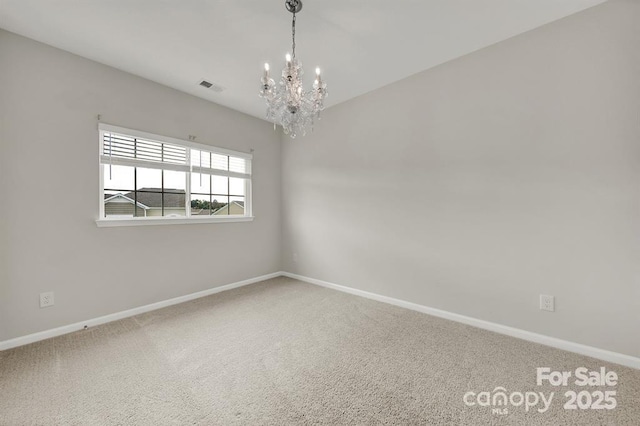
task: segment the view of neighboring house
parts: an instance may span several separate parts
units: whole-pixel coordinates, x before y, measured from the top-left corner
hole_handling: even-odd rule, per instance
[[[224,206],[220,208],[212,213],[214,215],[244,215],[244,201],[232,201],[231,203]]]
[[[105,214],[107,217],[112,216],[126,216],[130,217],[134,216],[134,203],[136,208],[135,216],[142,217],[163,216],[163,200],[164,202],[164,216],[186,216],[185,201],[185,190],[165,190],[164,194],[160,188],[143,188],[135,192],[120,193],[109,195],[105,195]]]
[[[133,191],[123,193],[109,194],[105,195],[104,206],[105,216],[110,217],[133,217],[135,207],[135,216],[140,217],[144,217],[163,216],[163,208],[165,217],[186,216],[186,195],[184,190],[162,190],[158,188],[142,188],[134,193]],[[211,212],[209,209],[191,208],[191,216],[204,215],[244,215],[244,201],[232,201],[230,209],[228,205],[224,204]]]

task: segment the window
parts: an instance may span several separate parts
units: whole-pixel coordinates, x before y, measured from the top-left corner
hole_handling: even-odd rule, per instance
[[[100,217],[97,223],[102,226],[166,223],[190,223],[251,220],[251,154],[243,153],[112,126],[100,123]]]

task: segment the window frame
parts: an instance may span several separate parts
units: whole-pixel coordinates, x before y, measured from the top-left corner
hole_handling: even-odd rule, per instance
[[[252,154],[165,136],[103,123],[99,123],[98,127],[99,141],[98,163],[99,177],[99,215],[95,222],[98,227],[135,226],[187,224],[248,222],[254,219],[252,212]],[[104,145],[104,134],[110,132],[137,138],[175,145],[187,148],[186,161],[189,167],[189,171],[185,171],[185,217],[168,217],[164,216],[152,217],[106,217],[104,201],[104,164],[102,160]],[[244,215],[210,216],[191,216],[191,181],[194,171],[191,162],[191,149],[227,156],[242,158],[248,162],[248,177],[241,177],[245,180]],[[226,176],[230,179],[234,173],[227,171],[221,171],[220,176]],[[170,163],[168,168],[158,168],[162,170],[171,170]],[[134,167],[145,167],[142,159],[140,166]],[[228,195],[228,200],[232,197]]]

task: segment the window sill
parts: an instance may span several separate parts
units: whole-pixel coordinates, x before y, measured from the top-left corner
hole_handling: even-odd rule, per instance
[[[253,221],[254,217],[252,216],[232,216],[228,217],[192,217],[188,218],[184,217],[178,218],[169,218],[165,217],[153,218],[138,218],[116,219],[97,219],[95,222],[98,227],[111,227],[134,226],[163,225],[199,224],[218,223],[246,222]]]

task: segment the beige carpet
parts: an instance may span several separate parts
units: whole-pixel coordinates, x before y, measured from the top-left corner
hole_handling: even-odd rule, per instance
[[[498,424],[640,425],[640,371],[638,371],[466,326],[282,277],[0,353],[0,425],[169,425],[402,424],[469,425]],[[546,367],[570,371],[582,366],[595,370],[605,366],[619,374],[618,385],[600,390],[616,390],[617,408],[610,410],[563,410],[565,390],[586,388],[536,386],[536,367]],[[498,385],[511,392],[556,392],[548,412],[526,411],[524,406],[509,406],[507,415],[492,414],[490,406],[466,406],[462,400],[466,392],[493,391]]]

